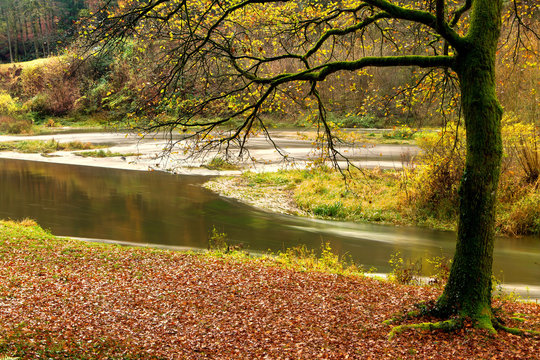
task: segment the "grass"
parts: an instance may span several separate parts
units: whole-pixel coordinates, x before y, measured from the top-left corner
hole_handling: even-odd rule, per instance
[[[112,157],[121,157],[138,156],[142,154],[136,153],[124,153],[112,152],[109,150],[105,151],[101,149],[100,150],[92,151],[86,151],[78,152],[74,153],[75,155],[83,157],[105,158]]]
[[[378,144],[385,144],[408,145],[416,145],[416,134],[405,138],[392,136],[387,135],[387,132],[378,132],[376,133],[372,132],[364,135],[364,139],[369,143]]]
[[[57,60],[61,57],[56,56],[55,57],[43,58],[33,60],[24,62],[11,63],[5,64],[0,64],[0,71],[4,72],[14,67],[19,67],[24,69],[26,68],[46,65],[55,60]]]
[[[61,117],[53,117],[52,119],[57,126],[69,127],[82,128],[97,128],[101,129],[104,128],[111,127],[111,121],[108,115],[104,113],[95,113],[90,115],[82,114],[77,114],[69,115]],[[46,126],[47,121],[45,121]]]
[[[420,219],[404,204],[405,198],[400,186],[401,180],[401,173],[394,170],[362,170],[362,173],[355,172],[354,177],[345,181],[340,173],[332,169],[317,169],[313,170],[286,170],[270,173],[259,173],[247,172],[243,174],[244,186],[250,188],[253,193],[263,194],[270,191],[280,191],[289,192],[300,210],[319,218],[402,225],[429,225],[434,228],[447,230],[453,228],[453,223],[435,218]]]
[[[457,222],[457,211],[447,211],[448,204],[443,202],[433,204],[434,209],[428,209],[409,197],[412,185],[407,179],[402,171],[395,170],[365,169],[353,172],[351,177],[345,181],[340,173],[332,169],[321,168],[308,170],[285,170],[261,173],[247,172],[243,173],[240,178],[230,177],[224,179],[234,189],[229,191],[225,195],[245,200],[256,199],[272,199],[266,194],[281,195],[274,198],[282,200],[286,198],[292,201],[292,209],[288,213],[305,214],[318,218],[409,226],[417,226],[441,230],[454,230]],[[497,208],[496,229],[499,233],[511,236],[540,234],[540,185],[520,185],[522,194],[516,194],[512,197],[503,196],[505,192],[501,191]],[[212,183],[218,183],[219,179],[209,181],[209,187],[212,188]],[[220,192],[224,192],[218,187],[214,187]]]
[[[233,164],[227,160],[220,157],[215,157],[207,164],[201,166],[211,170],[238,170],[239,168],[237,165]]]
[[[416,145],[417,133],[410,135],[412,136],[404,137],[391,135],[393,130],[382,130],[370,132],[358,131],[347,129],[333,129],[333,135],[346,143],[359,145],[366,144],[384,144],[407,145]],[[317,134],[316,130],[307,130],[303,131],[298,130],[297,137],[301,140],[305,140],[313,142],[317,140]]]
[[[61,143],[52,139],[48,141],[34,140],[28,140],[5,142],[0,142],[0,151],[12,151],[24,153],[39,153],[46,154],[58,151],[87,150],[104,147],[100,145],[94,145],[90,143],[85,143],[78,141],[74,141],[65,143]]]

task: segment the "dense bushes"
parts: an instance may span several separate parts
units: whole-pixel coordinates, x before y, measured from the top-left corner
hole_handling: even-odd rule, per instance
[[[0,90],[0,133],[16,134],[27,133],[31,133],[32,122],[22,117],[21,113],[24,109],[12,96],[5,91]]]
[[[506,114],[503,119],[502,131],[504,152],[499,187],[499,197],[497,226],[501,231],[512,234],[540,233],[540,181],[538,177],[540,170],[540,135],[538,125],[520,123],[513,114]],[[464,129],[450,123],[442,132],[424,132],[416,141],[423,151],[423,155],[419,158],[417,167],[403,170],[403,179],[406,190],[406,203],[413,206],[418,214],[443,219],[456,219],[459,202],[458,193],[459,184],[464,168],[466,152]]]
[[[502,213],[501,219],[498,224],[499,228],[505,233],[514,235],[529,234],[540,234],[540,193],[539,189],[540,185],[538,182],[535,187],[528,186],[519,200],[509,206],[509,210]]]
[[[436,213],[437,217],[453,218],[456,214],[458,203],[457,191],[465,163],[465,133],[463,129],[450,123],[446,128],[438,132],[423,132],[417,139],[417,143],[422,151],[418,168],[414,170],[411,187],[408,192],[411,201],[420,209]]]
[[[75,55],[49,59],[24,68],[16,67],[0,74],[0,86],[20,108],[34,113],[30,117],[38,122],[49,116],[61,116],[78,114],[91,115],[104,112],[111,118],[126,121],[127,115],[144,109],[142,115],[154,116],[164,112],[171,116],[181,115],[183,105],[196,101],[204,89],[198,89],[202,85],[188,81],[164,102],[158,102],[160,89],[154,85],[159,74],[151,62],[155,55],[151,46],[144,48],[145,54],[135,42],[127,42],[116,54],[90,58],[83,63],[79,62]],[[395,98],[391,96],[392,91],[398,91],[420,75],[413,71],[405,71],[394,77],[379,73],[374,77],[369,71],[347,76],[329,78],[321,88],[321,95],[328,104],[329,121],[338,127],[369,128],[391,127],[398,121],[411,127],[428,123],[434,125],[440,122],[441,117],[432,108],[436,105],[429,101]],[[305,90],[298,89],[294,97],[277,94],[270,103],[262,108],[265,118],[272,122],[279,122],[293,125],[312,126],[317,111],[316,106],[305,97]],[[511,98],[504,93],[502,100],[504,104],[512,102],[510,108],[522,107],[527,109],[526,114],[537,113],[537,107],[530,95],[520,96],[527,89],[516,89],[516,95]],[[213,107],[206,108],[202,116],[213,117],[244,105],[240,98],[230,97]],[[413,133],[399,133],[400,138],[409,138]],[[536,70],[527,67],[522,73],[531,74]],[[7,101],[0,96],[0,106]],[[325,87],[334,88],[333,92],[325,91]],[[515,98],[523,99],[517,105]],[[388,80],[387,84],[379,83]]]
[[[138,108],[141,96],[136,90],[142,88],[141,82],[148,80],[143,72],[137,72],[132,59],[108,57],[93,58],[83,63],[71,56],[64,56],[50,59],[23,67],[13,67],[0,74],[0,88],[5,89],[0,91],[0,114],[11,115],[16,113],[28,120],[39,123],[51,116],[56,117],[62,117],[68,115],[72,118],[78,118],[78,114],[93,116],[98,113],[107,113],[107,117],[121,119],[127,114]],[[1,131],[6,132],[6,124]],[[4,123],[8,122],[5,118]]]
[[[30,120],[18,118],[7,115],[0,115],[0,133],[15,134],[23,134],[30,133],[32,129],[32,123]]]
[[[16,102],[14,106],[20,108],[22,115],[32,112],[36,114],[38,118],[42,118],[48,115],[59,116],[65,115],[72,111],[76,99],[80,96],[76,78],[72,76],[69,70],[69,62],[68,58],[51,58],[49,61],[24,68],[17,68],[9,74],[4,77],[5,81],[4,86],[9,94],[9,96],[16,96]]]

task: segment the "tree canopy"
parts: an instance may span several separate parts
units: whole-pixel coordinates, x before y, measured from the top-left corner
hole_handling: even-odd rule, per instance
[[[363,0],[321,1],[235,0],[165,0],[121,1],[117,7],[104,6],[95,17],[97,21],[81,30],[91,35],[85,49],[95,53],[137,37],[141,57],[148,56],[147,66],[153,65],[153,82],[141,84],[140,91],[146,95],[147,105],[175,111],[175,120],[155,118],[143,124],[147,129],[170,128],[193,128],[197,142],[193,149],[199,151],[216,146],[228,150],[233,143],[243,149],[249,136],[260,131],[268,133],[263,115],[278,106],[287,108],[287,104],[299,103],[316,110],[327,156],[335,160],[341,156],[325,113],[331,99],[332,80],[342,76],[366,76],[368,68],[409,67],[426,70],[400,91],[412,93],[418,90],[427,97],[436,91],[440,113],[463,119],[467,135],[467,157],[460,189],[460,209],[456,253],[448,283],[443,294],[430,311],[447,320],[434,324],[431,328],[453,328],[461,325],[460,318],[472,318],[477,326],[492,331],[496,328],[504,329],[491,310],[491,279],[494,239],[494,210],[502,153],[501,130],[502,108],[497,100],[495,68],[500,51],[536,60],[533,44],[540,39],[531,25],[539,16],[538,9],[529,1],[476,0],[454,1],[435,0],[417,1]],[[233,130],[222,130],[221,125],[234,122]]]

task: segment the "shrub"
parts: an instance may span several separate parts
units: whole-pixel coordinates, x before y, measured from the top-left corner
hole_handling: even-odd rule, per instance
[[[421,274],[422,264],[420,259],[414,262],[409,260],[405,261],[401,256],[401,253],[398,251],[390,255],[389,265],[392,267],[392,271],[390,274],[390,278],[394,281],[400,284],[411,284],[419,282],[419,277]]]
[[[450,123],[445,130],[437,133],[422,133],[416,141],[422,152],[418,168],[412,181],[411,199],[416,202],[418,208],[434,211],[446,217],[453,217],[458,204],[458,188],[465,164],[465,131]]]
[[[21,94],[18,94],[22,97],[31,98],[35,96],[41,92],[45,89],[45,67],[41,66],[35,66],[33,67],[28,67],[23,70],[17,82],[17,91]]]
[[[515,235],[534,234],[540,234],[540,194],[538,190],[540,183],[532,187],[523,197],[513,204],[510,211],[501,220],[501,230],[507,233]]]
[[[523,123],[518,121],[517,117],[513,114],[509,114],[503,118],[503,125],[502,129],[505,154],[503,164],[503,171],[517,171],[524,179],[528,183],[535,183],[540,176],[540,128],[531,123]]]
[[[368,115],[362,116],[348,114],[344,116],[338,116],[334,114],[330,114],[328,120],[334,123],[337,127],[344,128],[380,128],[384,127],[384,123],[383,119]]]
[[[11,95],[4,91],[0,90],[0,115],[5,114],[3,115],[12,114],[19,110],[19,108],[16,102],[11,96]]]
[[[25,68],[18,79],[18,84],[17,88],[20,96],[29,101],[28,106],[30,110],[35,112],[41,116],[52,115],[64,115],[73,109],[75,102],[79,97],[79,88],[76,80],[70,76],[70,65],[68,61],[51,61],[43,65]]]
[[[28,120],[5,115],[0,115],[0,133],[17,134],[28,134],[32,132],[32,122]]]
[[[46,94],[40,93],[35,96],[28,102],[28,106],[31,111],[42,117],[44,115],[50,115],[49,108],[49,98]]]
[[[405,140],[412,139],[417,131],[417,129],[413,129],[405,125],[402,125],[398,127],[394,126],[392,130],[382,134],[383,138],[392,139],[396,139]]]
[[[514,235],[540,232],[538,221],[540,214],[538,177],[540,172],[540,149],[538,129],[532,124],[521,123],[511,114],[505,114],[502,124],[503,150],[504,150],[498,194],[499,205],[497,225],[501,231]],[[457,216],[459,183],[464,169],[466,150],[465,130],[451,123],[442,133],[423,133],[416,141],[423,152],[416,168],[406,173],[406,201],[413,206],[418,217],[433,218],[441,220],[455,220]]]
[[[308,249],[305,245],[301,245],[289,248],[284,251],[279,252],[275,258],[277,262],[301,271],[327,271],[332,273],[357,275],[365,273],[363,268],[358,266],[352,261],[351,257],[346,254],[340,256],[333,251],[329,242],[322,242],[320,249],[320,255],[319,257],[313,249]]]
[[[222,233],[218,231],[215,227],[213,227],[208,239],[208,250],[225,251],[228,249],[227,236],[225,233]]]
[[[433,272],[430,279],[430,284],[440,286],[442,286],[447,283],[450,273],[452,260],[445,257],[446,256],[440,255],[442,256],[435,256],[426,260],[433,268]]]
[[[89,85],[90,87],[86,90],[85,95],[80,97],[76,102],[74,106],[76,109],[78,111],[85,114],[89,114],[93,113],[97,111],[101,108],[103,99],[107,96],[107,94],[110,90],[110,85],[106,79],[101,79],[96,82]]]
[[[240,168],[236,165],[231,163],[227,160],[220,157],[215,157],[207,164],[202,166],[205,167],[211,170],[237,170]]]

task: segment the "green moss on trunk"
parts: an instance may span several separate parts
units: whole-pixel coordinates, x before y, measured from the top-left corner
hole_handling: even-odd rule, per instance
[[[495,204],[502,152],[501,129],[502,109],[497,99],[495,89],[495,56],[500,29],[501,1],[481,0],[474,2],[471,27],[466,39],[467,45],[460,49],[456,61],[455,70],[460,78],[461,98],[467,136],[467,156],[464,174],[460,186],[460,205],[456,251],[448,283],[438,302],[438,310],[443,316],[455,313],[474,319],[479,327],[493,330],[491,304],[491,281],[494,239]]]

